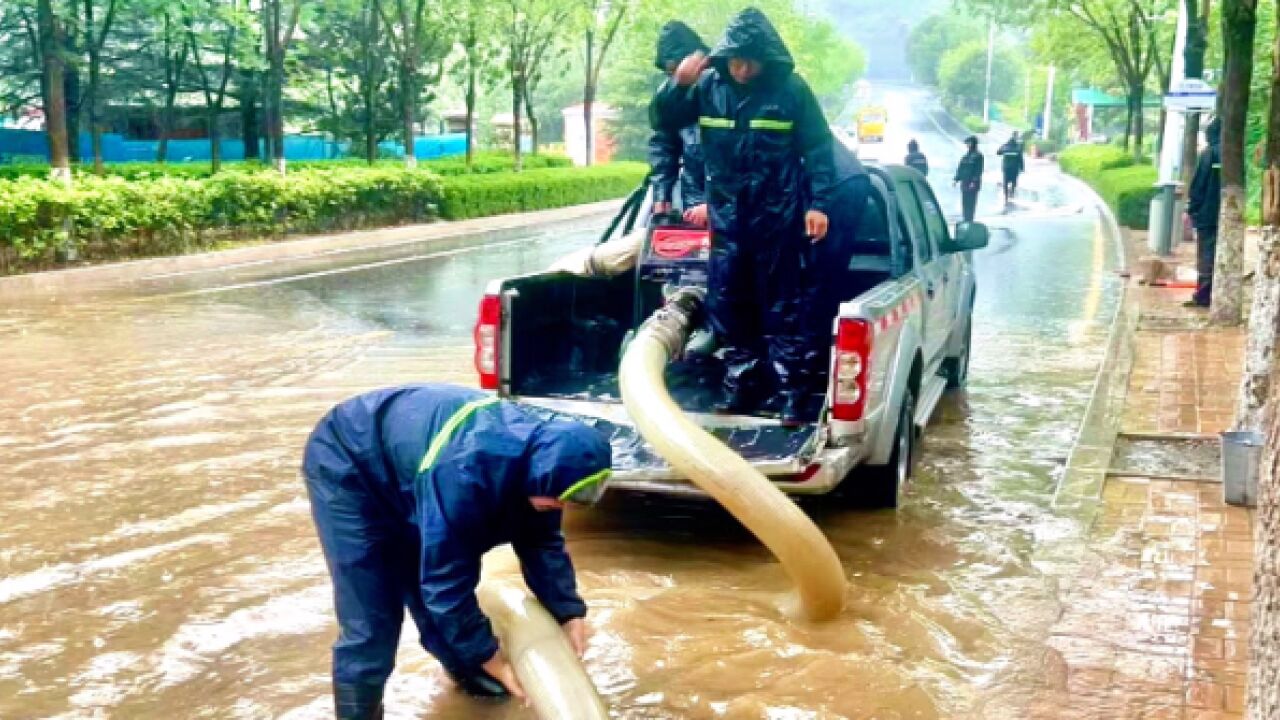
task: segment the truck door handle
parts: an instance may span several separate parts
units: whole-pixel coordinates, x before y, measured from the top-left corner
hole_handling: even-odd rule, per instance
[[[926,293],[930,299],[934,298],[935,294],[935,286],[933,282],[928,282],[926,285]]]
[[[942,280],[944,284],[948,282],[949,282],[949,274],[945,273],[944,273],[942,277]]]

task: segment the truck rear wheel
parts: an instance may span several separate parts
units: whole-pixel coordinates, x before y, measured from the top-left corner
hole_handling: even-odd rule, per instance
[[[853,477],[845,481],[846,493],[850,498],[877,508],[892,508],[897,506],[900,492],[913,474],[916,451],[916,437],[914,417],[915,409],[915,394],[908,388],[904,396],[893,441],[893,451],[888,463],[882,466],[866,466],[860,469],[855,469]]]

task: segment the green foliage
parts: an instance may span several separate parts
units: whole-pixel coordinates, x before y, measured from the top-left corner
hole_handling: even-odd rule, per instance
[[[167,163],[129,162],[107,164],[104,171],[107,176],[133,180],[148,180],[162,178],[208,178],[214,174],[207,163]],[[508,151],[486,151],[476,153],[473,165],[468,169],[464,158],[455,156],[421,161],[418,168],[429,170],[441,176],[509,172],[514,169],[514,160]],[[362,158],[345,158],[336,160],[308,160],[289,163],[289,172],[334,169],[363,169],[371,166]],[[49,171],[48,163],[12,163],[0,165],[0,179],[35,178],[40,179],[47,178]],[[542,154],[524,158],[525,169],[559,168],[572,166],[571,160],[564,156],[553,154]],[[257,162],[225,162],[220,173],[275,173],[270,167]],[[374,162],[373,168],[395,168],[404,166],[402,161],[389,159]],[[74,166],[76,179],[92,177],[92,168],[87,166]]]
[[[983,134],[990,131],[990,124],[985,122],[979,117],[975,115],[966,115],[961,119],[962,124],[971,132],[979,134]]]
[[[1058,161],[1064,171],[1083,180],[1095,189],[1114,211],[1120,224],[1134,229],[1146,229],[1148,225],[1150,201],[1159,190],[1155,187],[1157,172],[1153,166],[1146,164],[1135,164],[1132,156],[1121,148],[1109,146],[1075,145],[1059,153]]]
[[[977,19],[954,12],[947,12],[930,16],[912,29],[907,41],[907,56],[916,80],[924,84],[937,85],[939,81],[939,73],[943,56],[950,50],[968,42],[984,39],[986,30]]]
[[[19,267],[47,266],[54,250],[70,242],[88,259],[147,256],[204,249],[220,238],[347,230],[442,217],[457,219],[559,207],[622,197],[640,184],[648,169],[642,164],[620,163],[584,169],[565,167],[566,160],[550,155],[540,168],[518,174],[497,169],[500,156],[486,155],[481,171],[470,174],[459,172],[444,177],[422,166],[412,171],[392,162],[371,167],[342,163],[293,169],[286,178],[272,172],[225,172],[209,177],[79,177],[71,189],[38,177],[0,179],[0,261],[16,259]]]
[[[987,44],[985,39],[968,42],[946,52],[942,59],[939,75],[939,83],[946,99],[968,110],[975,112],[981,109],[986,90]],[[990,90],[991,100],[997,102],[1007,101],[1020,89],[1023,72],[1023,63],[1017,55],[1007,48],[997,47],[994,52]]]
[[[1108,145],[1077,144],[1062,151],[1058,159],[1060,165],[1065,172],[1088,181],[1090,177],[1095,177],[1105,170],[1132,166],[1134,161],[1131,155],[1120,148]]]
[[[444,179],[440,207],[441,217],[453,220],[576,205],[621,197],[637,187],[648,173],[648,167],[640,163],[614,163],[586,168],[533,170],[515,174],[494,174],[450,177]]]

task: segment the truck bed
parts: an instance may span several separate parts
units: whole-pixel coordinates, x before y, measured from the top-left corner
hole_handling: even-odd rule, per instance
[[[609,437],[613,452],[614,474],[621,479],[658,479],[675,477],[667,462],[657,455],[630,422],[620,402],[602,403],[595,401],[561,401],[540,397],[536,398],[517,398],[522,402],[533,407],[545,418],[574,420],[595,428]],[[697,416],[701,426],[763,472],[771,475],[797,473],[817,430],[817,424],[789,428],[765,419],[741,417],[708,416]]]

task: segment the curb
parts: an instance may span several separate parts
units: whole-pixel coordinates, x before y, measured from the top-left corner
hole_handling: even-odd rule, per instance
[[[1129,282],[1125,280],[1122,285],[1109,332],[1106,349],[1074,444],[1068,456],[1065,471],[1055,491],[1052,503],[1055,508],[1077,511],[1090,519],[1099,503],[1120,433],[1121,411],[1126,397],[1134,359],[1134,337],[1139,317],[1138,308],[1129,291]],[[1120,267],[1127,267],[1127,254],[1122,233],[1114,214],[1102,199],[1085,183],[1064,174],[1064,178],[1092,197],[1116,249]]]
[[[0,277],[0,302],[55,298],[75,301],[106,294],[131,293],[150,294],[180,284],[194,284],[202,274],[236,271],[236,281],[276,277],[318,267],[408,257],[424,249],[501,241],[542,228],[571,223],[596,221],[614,215],[624,200],[620,199],[571,207],[458,221],[445,221],[318,236],[310,236],[226,250],[126,261],[92,266]]]

